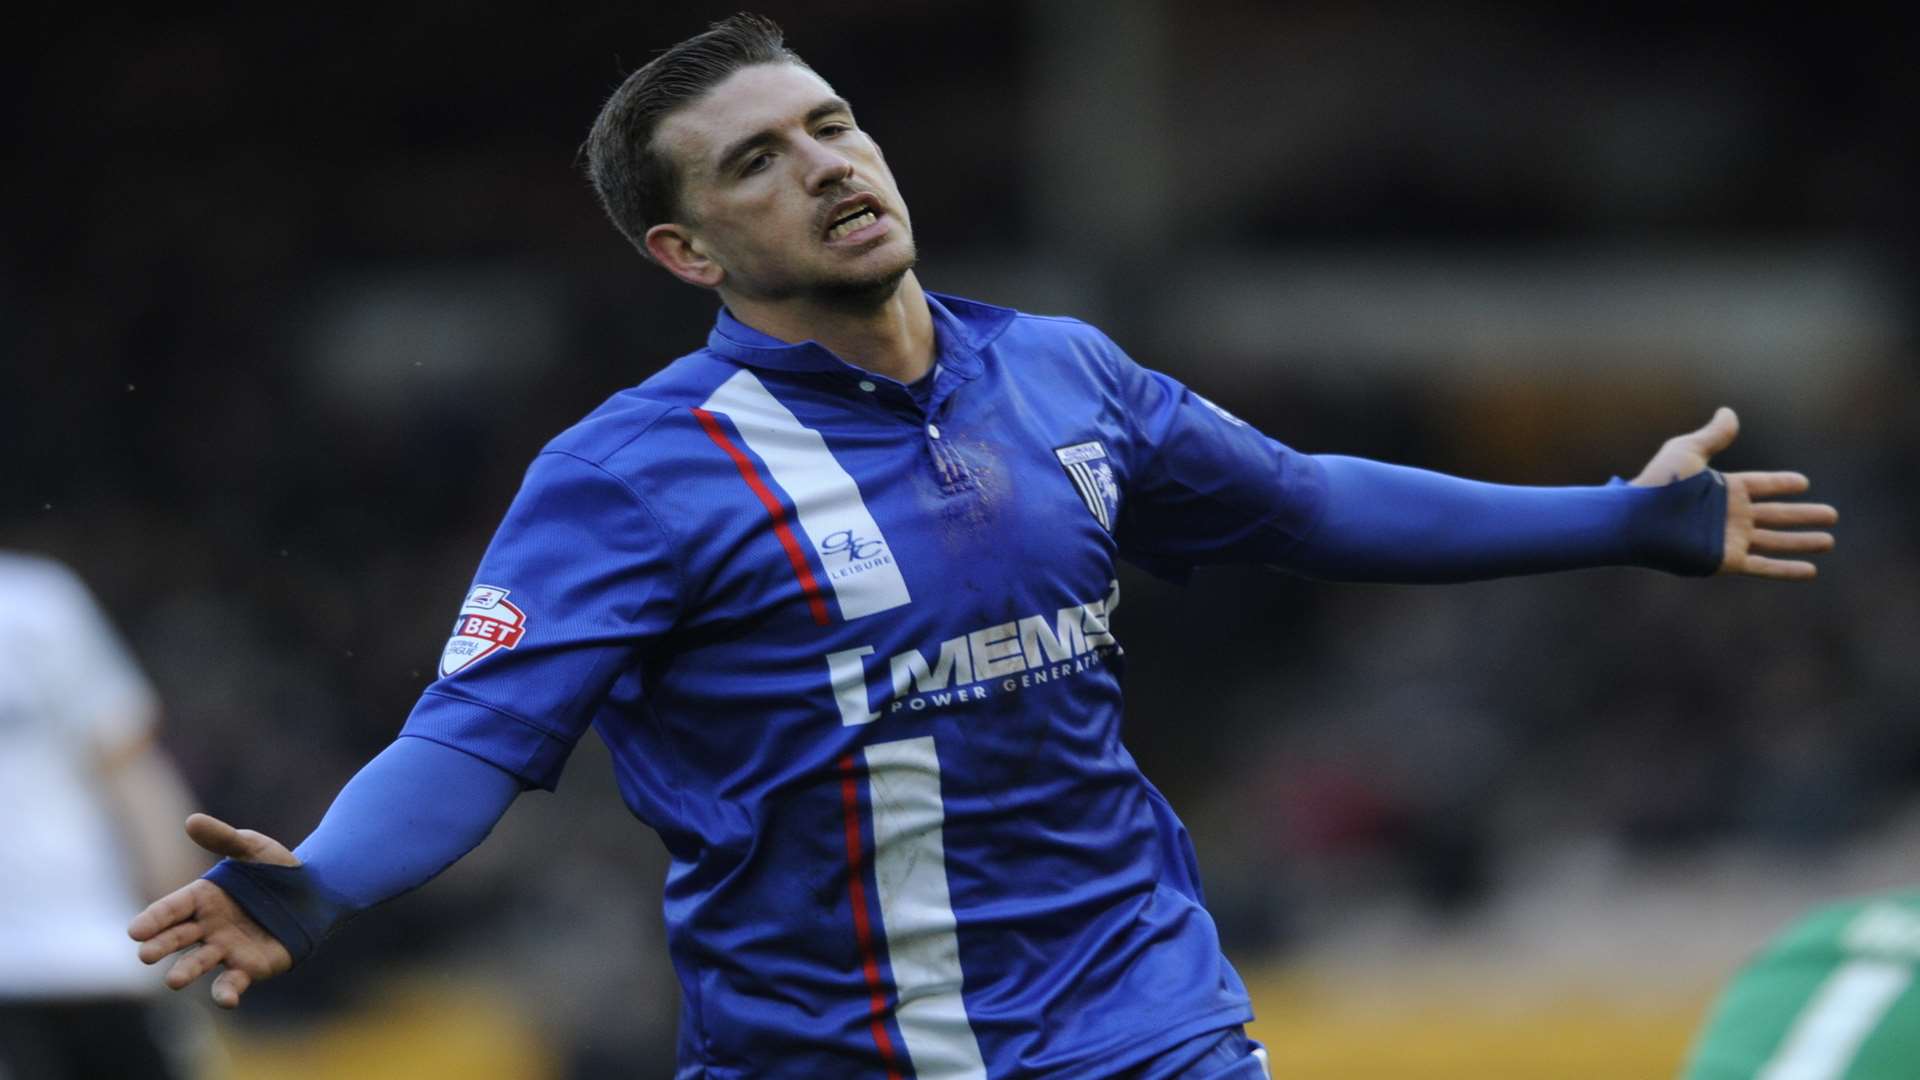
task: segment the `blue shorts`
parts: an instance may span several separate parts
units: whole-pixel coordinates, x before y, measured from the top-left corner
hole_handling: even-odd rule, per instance
[[[1128,1074],[1130,1080],[1269,1080],[1265,1047],[1247,1037],[1242,1027],[1236,1026],[1227,1030],[1210,1032],[1188,1041],[1150,1060]]]

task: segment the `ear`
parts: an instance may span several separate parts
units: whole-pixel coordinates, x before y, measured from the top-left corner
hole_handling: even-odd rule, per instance
[[[701,241],[684,226],[673,223],[663,223],[650,227],[644,237],[645,249],[662,266],[682,281],[699,287],[716,288],[725,277],[725,271],[710,255]]]

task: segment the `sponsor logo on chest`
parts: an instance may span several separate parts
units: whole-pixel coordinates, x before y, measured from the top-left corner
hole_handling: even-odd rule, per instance
[[[771,519],[771,526],[793,560],[798,584],[814,606],[816,622],[827,623],[826,607],[802,548],[789,531],[776,489],[789,501],[801,531],[808,537],[843,619],[853,620],[911,603],[905,581],[882,532],[869,511],[860,486],[837,459],[818,431],[804,424],[749,371],[742,369],[717,388],[696,412],[711,439],[733,460],[742,478]],[[725,416],[758,463],[734,445],[715,417]]]
[[[830,581],[839,582],[895,564],[883,536],[862,536],[854,529],[845,529],[830,534],[819,544],[819,552]]]
[[[829,679],[844,726],[865,725],[882,717],[868,708],[871,695],[877,691],[886,702],[887,713],[915,712],[1007,694],[1086,672],[1123,651],[1110,631],[1110,620],[1119,603],[1119,582],[1114,580],[1106,597],[977,629],[939,642],[929,654],[912,647],[887,659],[886,681],[870,688],[867,658],[876,652],[872,645],[826,654]]]

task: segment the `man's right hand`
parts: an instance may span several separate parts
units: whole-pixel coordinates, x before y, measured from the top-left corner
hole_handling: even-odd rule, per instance
[[[141,943],[138,956],[149,965],[184,950],[165,975],[165,982],[171,989],[180,990],[216,967],[224,968],[210,987],[215,1004],[233,1009],[251,984],[288,971],[293,964],[290,952],[234,902],[222,888],[203,878],[195,880],[151,904],[129,923],[130,938]],[[229,859],[298,867],[300,860],[281,843],[253,830],[238,830],[214,817],[193,813],[184,825],[189,838],[209,852]]]

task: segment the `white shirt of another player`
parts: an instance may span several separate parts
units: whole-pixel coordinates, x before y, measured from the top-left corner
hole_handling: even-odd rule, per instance
[[[138,962],[124,926],[141,907],[120,834],[115,828],[98,778],[100,761],[144,738],[156,715],[154,694],[103,614],[75,576],[51,560],[0,552],[0,999],[129,994],[154,989],[158,976]]]

